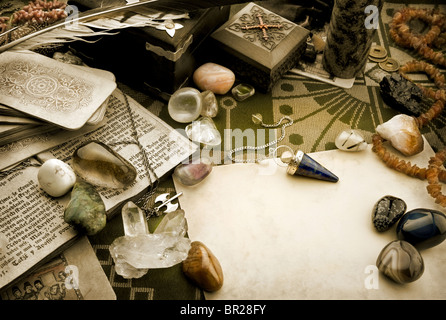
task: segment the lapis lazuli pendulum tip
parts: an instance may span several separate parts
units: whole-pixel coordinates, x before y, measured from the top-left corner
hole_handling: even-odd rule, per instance
[[[297,175],[304,176],[321,180],[332,182],[336,182],[340,179],[330,171],[309,156],[303,152],[299,150],[293,158],[289,163],[287,169],[287,173],[291,175]]]

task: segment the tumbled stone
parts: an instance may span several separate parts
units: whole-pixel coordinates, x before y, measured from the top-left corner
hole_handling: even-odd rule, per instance
[[[189,278],[201,288],[204,290],[211,292],[219,290],[222,287],[224,280],[223,272],[220,263],[213,253],[202,243],[198,241],[193,241],[187,257],[182,264],[182,269],[185,275]]]
[[[234,87],[231,92],[234,97],[237,101],[243,101],[252,96],[255,94],[255,88],[252,86],[248,84],[241,83]]]
[[[392,146],[406,156],[411,156],[422,152],[424,147],[424,141],[414,118],[404,114],[400,114],[395,116],[386,122],[377,126],[376,131],[384,140],[389,140]]]
[[[384,77],[379,84],[382,97],[385,103],[391,107],[403,113],[414,116],[418,116],[422,113],[421,103],[423,96],[422,90],[412,82],[406,79],[397,72],[396,72]]]
[[[376,229],[381,232],[388,230],[391,227],[403,216],[407,208],[407,204],[402,199],[392,196],[388,195],[381,198],[374,206],[372,213],[372,221]]]
[[[205,90],[207,91],[202,92],[202,99],[203,104],[201,114],[201,116],[213,118],[217,116],[218,112],[218,103],[214,93],[209,90]]]
[[[446,215],[439,211],[431,209],[419,208],[407,212],[399,221],[396,229],[397,237],[398,239],[407,241],[419,249],[429,248],[437,245],[443,242],[446,237]]]
[[[71,198],[64,212],[64,221],[75,226],[89,235],[93,235],[96,234],[104,228],[106,224],[106,213],[105,206],[99,194],[91,184],[83,181],[79,181],[74,184],[71,194]]]
[[[350,129],[351,130],[347,130],[343,131],[336,137],[335,142],[336,147],[341,150],[346,151],[361,151],[366,149],[367,147],[367,143],[362,135],[356,130]]]
[[[76,181],[76,175],[72,168],[66,163],[58,159],[50,159],[45,161],[39,169],[37,176],[38,180],[40,186],[45,192],[54,197],[59,197],[65,194],[70,191]]]
[[[133,236],[150,233],[149,231],[146,217],[142,209],[137,206],[136,204],[129,200],[122,208],[121,213],[125,236]]]
[[[424,271],[424,262],[418,250],[408,242],[399,240],[394,240],[384,247],[377,258],[376,265],[379,271],[380,271],[386,276],[396,282],[402,284],[413,282],[421,277]]]
[[[216,94],[226,94],[230,90],[233,85],[235,81],[235,74],[229,69],[223,66],[213,63],[205,63],[195,70],[193,76],[193,80],[197,87],[203,91],[209,90]]]
[[[203,98],[201,94],[197,89],[189,87],[184,87],[174,92],[170,98],[168,102],[168,112],[171,118],[176,121],[182,123],[188,123],[195,120],[199,117],[202,110],[203,102]]]
[[[140,269],[146,268],[150,269],[170,267],[183,261],[187,256],[191,242],[188,238],[180,236],[173,236],[169,234],[154,234],[138,235],[133,237],[125,236],[117,238],[112,243],[109,250],[113,259],[121,259],[135,268]]]
[[[182,184],[188,186],[192,186],[197,184],[203,180],[211,173],[213,166],[212,161],[206,157],[202,157],[199,162],[195,163],[196,162],[188,163],[182,163],[177,166],[174,171],[173,176]]]
[[[161,234],[159,233],[168,234],[174,236],[185,236],[187,232],[188,228],[184,210],[180,209],[174,211],[166,213],[162,220],[158,225],[153,233],[156,234]]]
[[[80,177],[86,181],[96,186],[111,188],[124,188],[129,186],[136,180],[137,172],[133,165],[109,147],[103,143],[98,141],[91,141],[82,145],[74,152],[73,159],[73,168]]]
[[[221,135],[219,131],[218,131],[214,122],[211,118],[207,117],[201,117],[187,126],[186,126],[185,130],[187,137],[193,141],[201,143],[207,146],[216,146],[221,144]]]

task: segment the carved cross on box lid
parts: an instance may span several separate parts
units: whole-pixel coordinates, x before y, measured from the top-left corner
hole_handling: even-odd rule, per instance
[[[240,59],[255,64],[259,64],[267,69],[273,69],[294,52],[306,41],[309,31],[286,19],[256,4],[251,2],[238,12],[233,15],[232,18],[215,31],[211,36]]]
[[[261,46],[269,50],[273,50],[280,42],[283,39],[289,34],[296,25],[280,16],[262,7],[250,3],[247,7],[239,13],[239,18],[233,21],[227,28],[231,31],[246,39],[251,42]]]

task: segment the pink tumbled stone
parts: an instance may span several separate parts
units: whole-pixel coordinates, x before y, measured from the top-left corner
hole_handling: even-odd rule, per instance
[[[235,81],[235,74],[229,69],[220,65],[213,63],[206,63],[201,66],[194,71],[193,78],[194,82],[202,91],[209,90],[216,94],[224,94],[228,92],[232,87]]]

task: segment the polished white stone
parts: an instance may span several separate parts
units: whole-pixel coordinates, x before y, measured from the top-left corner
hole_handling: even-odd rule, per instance
[[[40,186],[45,192],[54,197],[59,197],[65,194],[72,189],[73,186],[76,181],[76,176],[73,169],[69,165],[62,161],[58,159],[50,159],[45,161],[39,169],[37,176],[38,180]]]
[[[347,130],[343,131],[336,137],[335,142],[336,147],[341,150],[346,151],[361,151],[366,149],[367,147],[367,143],[362,135],[356,130],[350,129],[351,130]]]

